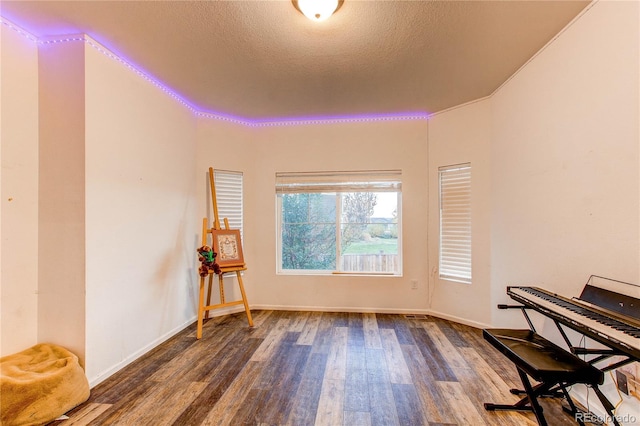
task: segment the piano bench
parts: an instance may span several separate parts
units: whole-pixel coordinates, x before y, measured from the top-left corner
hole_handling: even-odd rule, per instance
[[[518,410],[533,411],[540,426],[547,426],[542,409],[536,398],[560,391],[570,406],[575,418],[576,408],[565,387],[580,383],[596,387],[604,381],[604,376],[603,372],[566,350],[558,346],[529,329],[484,329],[482,337],[515,364],[525,389],[526,396],[516,403],[511,405],[484,403],[485,409],[490,411],[497,410]],[[539,383],[533,387],[528,378],[529,376]]]

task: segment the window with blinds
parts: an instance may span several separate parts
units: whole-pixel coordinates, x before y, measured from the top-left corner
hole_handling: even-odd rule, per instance
[[[440,212],[439,270],[440,278],[467,283],[471,283],[472,274],[471,225],[471,165],[467,163],[439,168]]]
[[[276,173],[277,233],[278,273],[327,274],[355,273],[401,275],[401,227],[401,170],[378,170],[374,171],[306,172]]]
[[[216,194],[216,198],[218,210],[218,216],[222,226],[224,218],[227,218],[231,229],[239,229],[242,236],[243,224],[243,174],[240,172],[221,170],[214,170],[214,175]]]

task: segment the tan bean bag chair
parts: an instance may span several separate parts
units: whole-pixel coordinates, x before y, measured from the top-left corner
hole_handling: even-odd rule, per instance
[[[90,391],[84,371],[78,362],[77,356],[62,347],[50,344],[39,344],[24,351],[0,358],[0,425],[4,426],[27,425],[40,425],[51,421],[88,399]]]

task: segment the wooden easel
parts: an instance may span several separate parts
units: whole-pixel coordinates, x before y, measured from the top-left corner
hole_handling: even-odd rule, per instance
[[[204,300],[205,290],[205,277],[200,278],[198,319],[196,339],[202,338],[202,328],[204,319],[208,319],[210,310],[218,309],[226,307],[244,304],[246,314],[249,326],[253,328],[253,322],[243,284],[241,272],[247,269],[246,264],[235,266],[220,267],[221,271],[218,277],[219,285],[220,303],[211,306],[211,299],[213,276],[213,272],[209,272],[208,277],[208,287],[206,305]],[[212,230],[229,229],[228,218],[223,218],[224,228],[221,228],[218,213],[213,168],[209,168],[209,177],[213,207],[214,221],[212,229],[208,227],[208,218],[203,218],[202,245],[207,245],[208,234],[212,234]],[[242,300],[226,302],[224,291],[224,284],[223,280],[224,274],[235,272],[242,297]]]

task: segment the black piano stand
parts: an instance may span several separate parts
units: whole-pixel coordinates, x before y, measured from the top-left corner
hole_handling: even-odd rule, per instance
[[[576,416],[578,410],[569,395],[564,384],[552,383],[541,383],[535,386],[532,386],[526,373],[518,367],[517,369],[525,389],[525,390],[512,389],[510,393],[519,394],[523,394],[527,395],[514,404],[501,404],[485,403],[484,408],[488,411],[504,410],[513,411],[533,411],[540,426],[546,426],[547,423],[543,413],[543,409],[536,398],[543,397],[564,397],[567,401],[570,407],[570,412],[581,426],[585,426],[583,422]],[[560,391],[551,391],[555,387],[559,387]]]
[[[540,426],[548,426],[542,408],[537,399],[546,396],[557,396],[565,398],[575,419],[581,426],[585,425],[577,415],[578,411],[566,388],[575,384],[584,384],[592,388],[609,414],[613,419],[615,425],[620,426],[613,414],[614,408],[597,387],[604,381],[604,373],[595,367],[560,347],[545,339],[533,331],[526,329],[485,329],[482,334],[486,340],[514,363],[524,387],[524,391],[510,390],[515,394],[526,394],[517,402],[511,405],[487,403],[483,404],[487,411],[502,410],[533,411]],[[529,378],[529,376],[539,383],[533,387]]]

